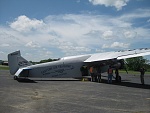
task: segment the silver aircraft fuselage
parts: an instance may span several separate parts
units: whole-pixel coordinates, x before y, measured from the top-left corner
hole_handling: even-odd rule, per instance
[[[57,78],[61,77],[61,78],[78,77],[82,77],[82,75],[80,69],[85,63],[83,61],[87,59],[90,56],[89,55],[85,56],[81,56],[74,58],[64,58],[57,61],[45,63],[39,64],[28,66],[24,68],[19,68],[21,69],[28,70],[23,72],[25,73],[20,73],[22,74],[18,76],[20,77],[26,77],[27,74],[29,76],[27,77],[46,78]]]

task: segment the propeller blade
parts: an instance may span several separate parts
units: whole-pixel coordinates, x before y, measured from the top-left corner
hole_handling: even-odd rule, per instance
[[[124,68],[127,74],[128,74],[128,72],[126,66],[124,66]],[[126,61],[124,60],[123,59],[124,63],[124,64],[128,65]]]

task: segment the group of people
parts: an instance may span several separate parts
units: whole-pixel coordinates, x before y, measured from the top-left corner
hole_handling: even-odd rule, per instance
[[[112,83],[113,71],[112,67],[110,66],[109,66],[108,70],[107,74],[108,72],[108,83]],[[140,69],[140,76],[141,84],[144,85],[144,77],[145,71],[146,71],[144,67],[143,67],[141,68]],[[121,77],[119,76],[119,72],[117,68],[115,70],[116,78],[116,82],[120,82],[121,81]]]
[[[91,81],[94,82],[101,82],[101,66],[97,65],[98,66],[92,66],[88,68],[86,67],[88,66],[83,65],[80,70],[81,70],[82,74],[82,76],[85,76],[90,75],[91,77]],[[108,74],[108,83],[112,83],[113,71],[114,70],[110,65],[107,72]],[[115,69],[116,79],[115,77],[116,81],[117,82],[121,81],[121,78],[120,78],[118,69]]]
[[[91,66],[89,70],[90,72],[91,77],[91,81],[101,82],[101,70],[100,66]],[[110,65],[107,72],[108,74],[108,83],[112,83],[112,78],[114,77],[113,74],[113,70],[114,70]],[[115,69],[116,79],[115,77],[116,81],[117,82],[121,81],[121,77],[119,76],[119,72],[117,68]]]
[[[89,67],[89,68],[88,70],[87,66],[82,66],[81,68],[82,76],[86,76],[90,74],[91,78],[91,81],[94,82],[101,82],[101,67],[97,65],[98,66],[93,66]],[[107,69],[108,79],[108,83],[112,83],[112,78],[114,77],[116,81],[117,82],[121,82],[121,76],[119,76],[119,72],[118,68],[112,68],[112,66],[109,66],[108,71]],[[141,75],[140,76],[141,83],[144,85],[144,79],[145,69],[143,66],[140,70]],[[116,77],[113,76],[113,72],[115,69],[115,73]]]
[[[93,83],[93,81],[97,82],[101,82],[101,70],[100,66],[91,66],[89,70],[91,76],[91,80]]]

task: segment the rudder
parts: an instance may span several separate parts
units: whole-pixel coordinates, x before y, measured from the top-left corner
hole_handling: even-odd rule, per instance
[[[18,51],[8,54],[8,63],[10,70],[10,72],[13,76],[15,74],[20,67],[25,67],[31,65],[31,63],[27,61],[27,60],[22,57],[21,56],[20,51]]]

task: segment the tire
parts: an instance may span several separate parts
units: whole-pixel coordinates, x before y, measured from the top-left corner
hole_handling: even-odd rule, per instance
[[[14,80],[18,80],[18,77],[16,76],[14,76]]]
[[[121,82],[121,76],[118,76],[118,82]]]

